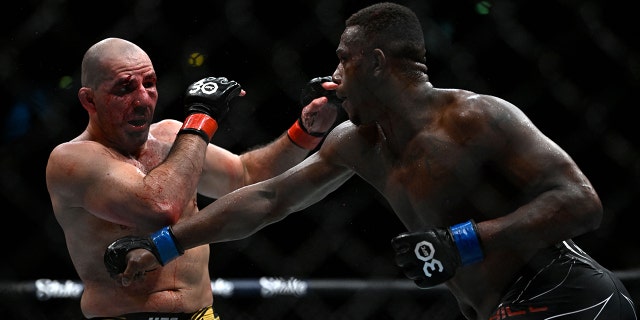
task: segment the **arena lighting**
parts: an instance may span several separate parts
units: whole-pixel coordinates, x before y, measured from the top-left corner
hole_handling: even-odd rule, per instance
[[[476,2],[475,8],[477,13],[481,15],[485,15],[489,14],[492,4],[488,1],[481,1],[477,3]]]
[[[58,87],[61,89],[68,89],[72,88],[73,83],[73,79],[71,76],[67,75],[61,77],[58,83]]]
[[[199,67],[203,65],[205,58],[203,54],[199,52],[194,52],[190,54],[188,58],[188,64],[191,66],[195,67]]]

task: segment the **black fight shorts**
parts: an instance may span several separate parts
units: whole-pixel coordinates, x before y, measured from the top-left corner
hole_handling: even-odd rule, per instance
[[[91,318],[87,320],[156,320],[160,319],[165,320],[220,320],[220,318],[215,312],[212,306],[210,306],[201,309],[193,313],[166,313],[148,312],[127,314],[116,317],[103,317]]]
[[[513,285],[508,288],[499,305],[488,320],[539,320],[543,319],[566,320],[592,320],[596,319],[609,320],[637,320],[638,316],[633,302],[627,290],[618,278],[609,270],[604,268],[584,252],[572,241],[563,241],[555,246],[541,251],[525,266]]]

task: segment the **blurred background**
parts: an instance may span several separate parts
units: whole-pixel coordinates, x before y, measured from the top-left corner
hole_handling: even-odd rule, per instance
[[[90,45],[106,37],[121,37],[135,42],[150,55],[159,78],[159,101],[155,117],[182,120],[181,96],[187,85],[207,75],[224,76],[239,82],[248,94],[234,101],[232,110],[222,122],[212,142],[238,153],[268,142],[284,132],[299,115],[299,91],[310,78],[332,74],[338,62],[334,53],[347,16],[374,1],[316,0],[293,2],[245,0],[221,1],[114,1],[89,3],[75,0],[38,1],[24,0],[0,12],[4,32],[0,36],[0,75],[2,95],[0,111],[0,195],[3,207],[2,254],[0,266],[0,314],[7,319],[80,319],[78,298],[39,300],[19,290],[31,291],[35,279],[78,280],[66,250],[63,233],[54,219],[45,183],[44,172],[49,152],[59,143],[72,139],[84,130],[88,118],[77,99],[81,58]],[[576,239],[578,244],[606,267],[625,275],[640,268],[640,243],[636,237],[640,167],[637,126],[637,97],[640,87],[640,51],[637,15],[627,2],[560,0],[538,1],[419,0],[398,2],[413,8],[423,23],[430,79],[435,86],[467,89],[504,98],[523,109],[540,129],[568,151],[596,187],[606,209],[600,229]],[[263,277],[336,280],[349,289],[349,280],[384,281],[405,280],[393,261],[390,239],[404,230],[381,196],[356,176],[323,201],[243,240],[212,245],[211,279],[256,279]],[[420,319],[426,313],[438,319],[461,319],[454,300],[446,291],[392,290],[357,290],[355,285],[351,290],[318,290],[303,296],[265,297],[216,297],[214,305],[225,319]],[[640,285],[635,272],[625,279],[637,304],[640,298]],[[200,198],[202,206],[214,200]],[[203,59],[192,59],[194,52]]]

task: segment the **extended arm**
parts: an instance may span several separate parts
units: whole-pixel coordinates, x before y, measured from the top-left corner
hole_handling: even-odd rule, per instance
[[[310,151],[316,148],[335,123],[340,101],[336,99],[334,89],[336,85],[330,81],[331,77],[313,78],[306,84],[301,93],[301,102],[302,109],[299,117],[289,129],[269,144],[256,148],[239,155],[234,154],[212,144],[208,147],[204,171],[198,187],[198,193],[216,199],[241,187],[267,179],[281,173],[295,165],[308,156]]]
[[[183,250],[210,243],[240,239],[251,235],[269,224],[276,222],[321,200],[349,179],[354,173],[348,168],[331,164],[323,158],[321,149],[296,166],[280,175],[265,181],[244,187],[226,195],[202,209],[199,214],[181,220],[170,228],[166,227],[156,232],[149,238],[131,237],[120,239],[110,246],[105,254],[105,264],[114,277],[126,268],[122,276],[122,283],[127,286],[136,274],[158,267],[158,262],[163,265],[180,255]],[[126,255],[131,249],[144,248],[148,250],[135,250]],[[155,257],[149,253],[154,252]]]

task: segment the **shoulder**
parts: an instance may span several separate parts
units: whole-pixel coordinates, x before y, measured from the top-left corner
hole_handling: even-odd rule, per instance
[[[507,131],[514,126],[530,125],[530,121],[522,110],[507,100],[494,96],[462,90],[450,90],[446,101],[442,116],[444,121],[449,127],[471,135],[475,135],[483,133],[498,133]]]
[[[521,109],[512,103],[506,100],[496,96],[476,93],[468,91],[460,91],[459,98],[459,102],[461,107],[458,111],[458,115],[463,118],[472,118],[479,116],[498,119],[503,118],[513,119],[513,116],[522,117],[524,114]]]
[[[337,125],[327,136],[320,149],[323,154],[331,156],[335,158],[341,158],[340,162],[357,162],[361,160],[362,155],[367,154],[367,151],[371,150],[381,142],[381,136],[376,125],[362,126],[356,126],[349,119]]]
[[[89,159],[95,157],[101,156],[108,152],[108,148],[98,142],[89,140],[75,140],[73,141],[65,142],[58,145],[52,150],[49,156],[49,163],[60,161],[67,163],[82,159]]]
[[[165,119],[152,124],[150,128],[150,134],[156,138],[162,141],[167,141],[172,143],[175,139],[176,135],[182,126],[182,122],[176,120],[170,119]]]
[[[322,145],[334,148],[341,148],[349,144],[350,139],[353,138],[357,131],[357,127],[349,120],[347,120],[335,126],[335,128],[329,132]]]
[[[69,173],[77,172],[85,168],[96,168],[96,161],[106,157],[104,156],[113,154],[107,147],[95,141],[85,140],[80,140],[78,141],[70,141],[57,145],[51,152],[47,164],[47,178],[53,173],[60,174],[69,171]],[[69,168],[69,170],[60,170],[65,168]]]
[[[77,190],[74,186],[81,186],[88,181],[88,177],[96,174],[99,169],[103,167],[104,159],[109,158],[113,159],[112,154],[106,147],[95,141],[83,140],[78,141],[72,141],[63,143],[55,147],[50,153],[46,167],[45,175],[47,184],[49,191],[58,194],[65,194]]]

